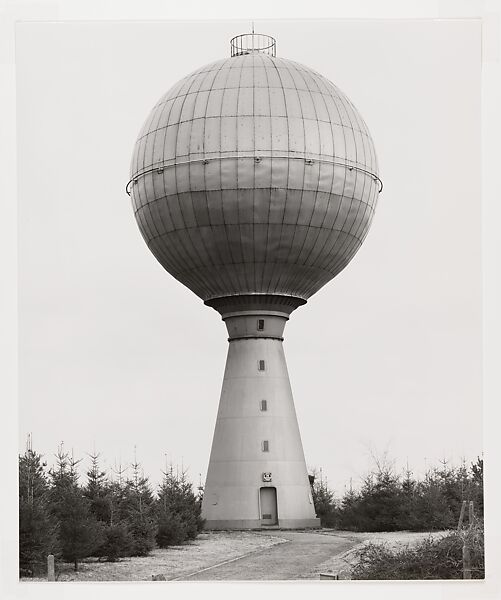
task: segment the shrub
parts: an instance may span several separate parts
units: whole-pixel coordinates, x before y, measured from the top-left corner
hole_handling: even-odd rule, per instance
[[[161,548],[165,548],[174,545],[178,545],[185,541],[188,532],[186,524],[179,515],[167,512],[163,512],[159,518],[156,536],[157,545]],[[192,539],[197,536],[195,532],[195,536]]]
[[[156,531],[155,522],[148,516],[138,513],[131,513],[127,519],[127,523],[130,534],[130,547],[128,555],[133,556],[146,556],[155,546],[155,535]]]
[[[104,528],[103,532],[104,542],[97,551],[97,555],[102,558],[104,558],[109,562],[115,562],[120,558],[128,555],[128,554],[131,549],[131,540],[129,532],[125,524],[120,523],[115,525],[110,525]]]
[[[414,546],[397,549],[393,549],[384,544],[369,543],[357,552],[357,564],[351,569],[351,579],[368,580],[394,580],[463,579],[463,569],[462,552],[464,535],[468,536],[468,541],[471,551],[472,578],[484,578],[483,532],[481,527],[475,527],[468,533],[454,531],[443,537],[435,539],[430,536]]]

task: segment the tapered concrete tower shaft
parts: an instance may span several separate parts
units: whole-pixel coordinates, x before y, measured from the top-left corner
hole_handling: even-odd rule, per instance
[[[320,524],[315,513],[283,347],[283,332],[289,312],[270,307],[266,310],[244,310],[251,307],[234,307],[221,311],[229,333],[229,348],[206,483],[202,511],[208,529],[253,528],[267,526],[278,526],[284,528],[316,527]]]

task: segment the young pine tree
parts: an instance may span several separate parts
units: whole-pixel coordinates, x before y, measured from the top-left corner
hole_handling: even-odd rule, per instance
[[[120,513],[123,521],[125,523],[130,534],[130,555],[135,556],[146,556],[155,546],[155,542],[156,526],[153,507],[154,501],[148,478],[144,476],[140,465],[136,459],[132,465],[132,477],[125,482],[123,499],[122,500]]]
[[[51,501],[51,510],[59,525],[59,539],[61,546],[62,559],[73,563],[76,572],[78,569],[78,561],[83,558],[92,555],[102,542],[102,527],[90,510],[90,502],[83,494],[82,490],[78,484],[78,475],[76,469],[78,462],[64,452],[61,445],[56,456],[57,460],[56,467],[50,471],[51,483],[50,495]]]
[[[116,484],[109,481],[105,472],[101,470],[99,463],[99,454],[95,452],[90,455],[91,463],[90,468],[87,472],[87,483],[83,491],[84,496],[90,501],[90,511],[102,526],[102,543],[94,552],[99,558],[103,558],[110,562],[115,562],[120,558],[128,555],[131,549],[132,543],[131,536],[125,522],[120,520],[119,513],[122,497],[123,487],[121,477]]]
[[[19,559],[20,573],[33,575],[45,571],[47,562],[47,555],[51,553],[56,555],[60,552],[57,534],[57,524],[49,509],[48,484],[44,470],[46,464],[42,462],[41,455],[32,450],[29,444],[25,454],[19,457]]]
[[[99,462],[99,453],[94,453],[90,455],[91,462],[90,469],[86,472],[87,479],[87,483],[83,490],[83,494],[90,502],[90,510],[97,520],[107,524],[110,523],[111,518],[110,497],[109,499],[110,492],[106,474],[100,467]]]
[[[158,524],[157,543],[162,547],[180,543],[187,539],[192,541],[204,527],[204,521],[201,516],[201,496],[194,493],[192,484],[188,480],[185,471],[180,474],[174,474],[172,467],[163,473],[164,477],[159,489],[156,507]]]
[[[335,503],[333,491],[329,489],[327,482],[322,479],[316,479],[313,475],[314,479],[312,487],[312,493],[316,514],[320,518],[322,527],[327,527],[331,528],[336,526],[338,519],[336,503]]]

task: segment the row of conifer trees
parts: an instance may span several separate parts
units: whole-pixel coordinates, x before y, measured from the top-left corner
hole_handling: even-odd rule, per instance
[[[375,461],[374,468],[363,480],[359,489],[348,488],[341,499],[337,499],[325,480],[316,479],[313,485],[313,494],[316,510],[323,526],[356,531],[394,531],[398,530],[421,531],[445,530],[457,527],[463,501],[473,502],[476,518],[483,521],[483,459],[479,458],[468,466],[466,462],[454,468],[445,460],[437,467],[429,468],[423,478],[416,478],[409,468],[402,474],[397,473],[391,461],[384,457]]]
[[[136,459],[127,477],[121,467],[113,478],[100,469],[99,454],[90,454],[90,467],[86,473],[85,481],[80,481],[78,465],[81,461],[74,458],[60,446],[57,453],[55,467],[48,468],[41,455],[29,448],[19,458],[19,559],[21,575],[31,575],[46,571],[47,554],[54,554],[56,559],[73,563],[76,571],[81,558],[92,556],[109,561],[115,561],[124,556],[144,556],[157,546],[163,548],[196,538],[203,525],[201,514],[201,493],[196,494],[184,471],[180,474],[171,468],[163,474],[163,480],[155,493]]]

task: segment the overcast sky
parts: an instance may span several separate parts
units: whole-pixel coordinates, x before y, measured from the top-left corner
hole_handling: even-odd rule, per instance
[[[179,79],[204,64],[228,56],[230,37],[249,30],[249,22],[199,23],[117,23],[19,24],[17,42],[20,275],[19,444],[23,451],[27,432],[33,432],[34,448],[50,457],[61,441],[79,457],[96,447],[109,464],[131,461],[135,444],[146,473],[157,481],[166,458],[188,468],[192,480],[205,479],[227,348],[227,335],[221,317],[159,267],[139,234],[125,189],[133,146],[141,125],[158,98]],[[255,29],[277,38],[277,54],[313,67],[341,88],[360,111],[375,140],[384,187],[370,233],[350,265],[290,318],[284,342],[307,465],[320,468],[339,495],[352,477],[355,485],[370,465],[370,452],[389,452],[401,469],[407,461],[418,472],[446,457],[457,465],[463,456],[470,461],[482,452],[481,361],[480,174],[480,23],[476,21],[311,21],[307,23],[268,21]]]

